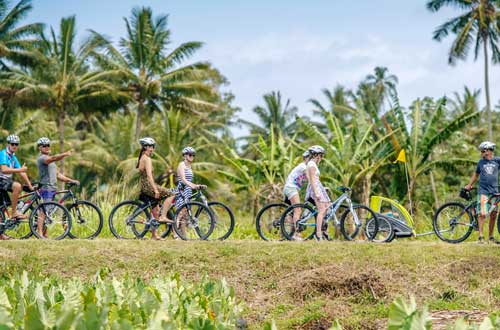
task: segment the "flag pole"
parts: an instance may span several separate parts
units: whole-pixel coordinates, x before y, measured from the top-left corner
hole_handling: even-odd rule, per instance
[[[406,161],[404,162],[405,168],[405,174],[407,185],[407,189],[409,201],[410,207],[410,214],[413,219],[413,209],[412,205],[411,194],[409,182],[409,176],[408,169]]]

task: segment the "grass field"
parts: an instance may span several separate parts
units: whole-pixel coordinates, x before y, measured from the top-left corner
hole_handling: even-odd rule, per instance
[[[403,241],[390,244],[293,242],[273,243],[246,240],[221,242],[137,241],[124,241],[100,239],[93,241],[70,241],[50,242],[34,240],[0,242],[0,267],[5,278],[26,270],[30,273],[63,279],[71,278],[90,279],[100,270],[106,269],[114,276],[120,278],[127,275],[147,280],[155,276],[177,273],[186,281],[197,281],[205,275],[210,279],[224,278],[236,290],[236,296],[245,306],[242,316],[250,329],[262,329],[266,321],[274,320],[279,329],[317,329],[328,328],[334,319],[338,319],[345,329],[377,329],[387,316],[389,304],[398,296],[415,296],[419,304],[426,304],[431,311],[450,310],[477,310],[485,312],[500,310],[500,278],[498,268],[500,264],[500,246],[469,243],[457,245],[423,241]]]

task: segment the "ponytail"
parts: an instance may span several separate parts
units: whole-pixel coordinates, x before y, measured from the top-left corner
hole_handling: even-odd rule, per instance
[[[146,148],[142,147],[138,158],[136,168],[138,168],[140,163],[140,160],[145,150],[145,149]]]

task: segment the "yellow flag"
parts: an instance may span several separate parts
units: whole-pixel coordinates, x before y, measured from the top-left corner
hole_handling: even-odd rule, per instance
[[[401,162],[406,163],[406,159],[405,150],[403,149],[401,149],[397,158],[393,163]]]

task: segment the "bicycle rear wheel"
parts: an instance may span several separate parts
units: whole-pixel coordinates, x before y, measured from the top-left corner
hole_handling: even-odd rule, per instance
[[[282,237],[280,226],[280,222],[281,216],[285,210],[290,206],[285,203],[273,203],[265,206],[259,211],[256,217],[256,228],[257,232],[262,239],[266,241],[275,241],[282,240],[283,236]]]
[[[443,205],[438,209],[434,215],[432,222],[434,231],[439,238],[444,241],[450,243],[459,243],[467,239],[471,234],[474,228],[473,223],[473,218],[472,216],[464,204],[457,202],[451,202]]]
[[[395,234],[394,229],[392,223],[388,219],[381,215],[377,215],[378,223],[378,229],[377,234],[373,235],[374,229],[374,224],[377,219],[369,219],[367,225],[367,230],[370,234],[370,236],[374,237],[373,241],[380,243],[386,243],[391,242],[394,238]]]
[[[130,239],[141,238],[145,235],[149,228],[147,224],[151,217],[147,209],[143,208],[143,204],[141,202],[129,200],[130,201],[124,201],[115,206],[112,210],[108,219],[109,228],[115,237],[121,239]]]
[[[356,240],[364,241],[362,240],[371,241],[377,236],[379,228],[378,220],[375,212],[368,207],[363,205],[352,205],[352,211],[348,208],[341,217],[340,223],[341,231],[345,239],[351,241],[356,239]],[[368,224],[370,224],[370,228],[368,231]]]
[[[191,201],[186,203],[176,211],[173,227],[178,236],[183,240],[205,240],[210,236],[214,229],[214,222],[212,212],[202,203],[194,201]]]
[[[208,205],[213,215],[214,219],[214,228],[209,238],[215,240],[224,240],[228,238],[232,233],[234,229],[235,223],[234,215],[229,207],[224,204],[220,202],[209,202]]]
[[[31,230],[36,237],[40,239],[47,239],[60,240],[66,237],[70,231],[72,223],[69,211],[62,205],[56,202],[50,201],[41,203],[33,210],[29,218]],[[43,220],[43,234],[38,232],[38,222]]]
[[[72,218],[72,228],[68,236],[69,238],[88,239],[92,239],[98,236],[102,229],[104,220],[102,213],[98,206],[88,201],[79,201],[70,205],[68,209]]]
[[[288,240],[304,240],[313,238],[316,228],[316,217],[317,213],[314,208],[307,204],[294,204],[286,209],[282,215],[280,221],[280,226],[283,237]]]

